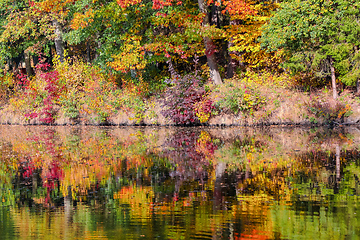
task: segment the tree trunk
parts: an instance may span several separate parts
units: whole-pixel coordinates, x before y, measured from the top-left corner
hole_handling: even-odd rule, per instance
[[[233,52],[229,52],[230,47],[234,46],[234,42],[233,44],[232,40],[231,38],[228,42],[228,47],[227,45],[228,53],[227,55],[228,61],[227,65],[226,78],[231,79],[234,75],[235,66],[235,62],[232,57],[231,54],[235,53]],[[235,25],[235,21],[231,20],[233,21],[230,21],[230,25]]]
[[[98,51],[101,49],[101,43],[99,37],[100,39],[100,34],[97,32],[95,35],[95,43],[97,44],[97,48],[98,48],[95,53],[95,60],[97,60],[100,55]]]
[[[10,57],[7,62],[8,66],[8,70],[9,72],[13,72],[14,70],[13,65],[13,61],[11,57]]]
[[[37,180],[37,173],[35,172],[33,172],[32,177],[32,193],[35,197],[36,196],[38,183]]]
[[[208,65],[210,69],[210,76],[215,85],[222,84],[222,80],[218,69],[215,53],[215,45],[212,40],[208,37],[204,37],[205,51],[207,58]],[[209,25],[210,23],[209,17],[208,14],[204,0],[198,0],[198,3],[200,12],[204,13],[205,15],[204,19],[203,20],[203,26]]]
[[[356,81],[356,94],[359,95],[360,95],[360,81],[359,77]],[[355,44],[354,48],[355,54],[356,56],[359,52],[359,50],[357,46]],[[355,66],[358,67],[359,67],[359,65]]]
[[[334,58],[330,57],[330,62],[331,78],[332,86],[333,94],[333,98],[336,99],[337,99],[338,96],[337,91],[336,80],[335,71],[333,59]]]
[[[24,52],[24,56],[25,64],[27,75],[29,77],[33,75],[33,71],[31,66],[31,62],[30,53],[28,52]]]
[[[53,25],[55,29],[54,31],[55,35],[55,40],[54,38],[56,52],[59,57],[59,59],[61,63],[64,62],[64,51],[62,34],[62,29],[60,23],[56,20],[58,19],[54,19],[53,21]]]
[[[34,66],[34,67],[38,64],[38,60],[39,56],[37,56],[33,55],[32,58]]]
[[[90,63],[91,62],[90,49],[90,45],[89,41],[87,41],[86,46],[86,55],[87,63]]]
[[[68,186],[67,193],[64,197],[64,207],[65,223],[63,226],[64,235],[64,239],[71,239],[71,231],[73,224],[73,203],[71,186]]]
[[[341,178],[339,177],[341,177],[340,173],[341,175],[341,169],[340,154],[340,148],[339,144],[336,144],[335,148],[336,150],[335,154],[336,160],[336,180],[339,182]]]
[[[221,161],[216,165],[215,170],[215,176],[216,176],[213,196],[214,198],[214,209],[215,209],[219,210],[219,206],[221,206],[222,200],[223,199],[222,192],[223,176],[225,172],[226,168],[226,163]]]

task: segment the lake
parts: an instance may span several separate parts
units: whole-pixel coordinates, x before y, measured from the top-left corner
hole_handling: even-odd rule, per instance
[[[327,239],[360,239],[360,129],[355,127],[329,129],[325,128],[272,127],[264,128],[229,127],[225,128],[137,127],[80,127],[10,126],[2,125],[0,129],[0,225],[1,239]]]

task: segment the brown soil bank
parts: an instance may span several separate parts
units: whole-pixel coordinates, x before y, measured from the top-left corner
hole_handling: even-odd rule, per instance
[[[292,91],[284,91],[279,95],[274,96],[275,101],[271,101],[264,107],[252,113],[241,113],[235,114],[225,111],[219,112],[213,115],[202,125],[217,126],[244,126],[279,125],[325,125],[329,124],[342,125],[351,125],[360,124],[360,100],[354,96],[350,95],[345,99],[335,101],[330,98],[313,98],[309,94],[299,93]],[[125,112],[121,110],[109,116],[105,122],[101,122],[96,116],[89,114],[83,113],[76,119],[72,119],[66,116],[60,107],[56,110],[54,125],[122,125],[126,126],[141,125],[177,125],[169,119],[166,119],[161,113],[162,107],[158,101],[154,101],[148,109],[141,114],[141,118],[135,117],[135,113],[130,111]],[[40,125],[45,124],[39,119],[27,119],[24,115],[19,113],[6,104],[0,107],[0,124],[23,125]]]

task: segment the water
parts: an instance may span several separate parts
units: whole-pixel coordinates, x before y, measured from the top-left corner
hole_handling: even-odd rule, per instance
[[[255,129],[243,128],[156,128],[82,127],[0,126],[0,239],[360,239],[360,131],[356,127],[335,129],[275,128]]]

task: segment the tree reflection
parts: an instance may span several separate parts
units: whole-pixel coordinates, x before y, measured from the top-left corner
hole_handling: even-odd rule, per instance
[[[342,225],[338,221],[346,222],[346,214],[351,214],[355,225],[358,220],[354,213],[358,210],[360,168],[359,153],[356,145],[345,133],[331,134],[305,131],[295,134],[290,130],[273,130],[281,133],[261,132],[255,134],[247,132],[229,137],[217,137],[211,129],[175,129],[159,140],[157,130],[152,130],[150,134],[144,129],[123,130],[114,128],[76,129],[63,133],[57,128],[47,128],[38,132],[32,130],[16,133],[6,140],[0,139],[0,157],[1,197],[4,205],[16,206],[20,211],[12,211],[6,218],[16,219],[21,224],[41,227],[37,221],[44,218],[43,214],[38,215],[25,209],[45,209],[59,211],[59,216],[52,215],[51,221],[60,221],[64,227],[60,233],[73,238],[75,225],[84,233],[85,229],[91,229],[101,235],[123,234],[130,240],[142,235],[152,238],[159,236],[166,238],[211,238],[217,239],[276,238],[295,238],[292,231],[305,231],[301,224],[309,224],[313,221],[328,221],[327,227],[336,227],[346,231],[352,231],[351,236],[360,232]],[[315,229],[307,226],[309,239],[320,234]],[[0,228],[4,229],[9,220],[5,220]],[[303,216],[312,217],[306,220]],[[297,138],[290,142],[291,137]]]
[[[164,145],[166,146],[162,154],[172,163],[174,170],[170,172],[170,177],[176,177],[182,180],[198,180],[202,181],[208,178],[208,170],[211,166],[211,159],[217,147],[213,142],[210,135],[205,131],[200,132],[189,130],[182,130],[177,132],[167,139]]]

